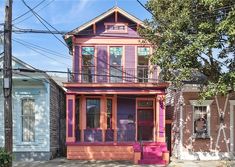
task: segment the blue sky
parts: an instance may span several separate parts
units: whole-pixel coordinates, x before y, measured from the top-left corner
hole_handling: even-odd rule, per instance
[[[98,15],[111,8],[115,5],[115,0],[47,0],[35,9],[38,14],[59,30],[64,31],[69,31],[92,19]],[[44,70],[52,70],[67,71],[67,68],[70,68],[72,63],[71,62],[72,58],[67,48],[56,39],[53,35],[47,34],[41,34],[23,33],[19,34],[13,33],[13,39],[15,40],[27,42],[41,46],[52,50],[58,52],[57,56],[42,52],[44,55],[38,53],[14,41],[13,42],[13,55],[18,58],[36,68]],[[122,8],[128,12],[142,20],[152,17],[142,6],[140,6],[136,0],[117,0],[118,6]],[[14,21],[13,25],[20,28],[33,29],[45,30],[45,27],[36,19],[37,18],[30,13],[25,16]],[[19,16],[23,13],[29,9],[23,4],[21,0],[13,0],[13,19]],[[1,0],[0,3],[0,23],[4,23],[4,5],[5,1]],[[24,0],[32,8],[42,0]],[[141,2],[145,4],[147,0],[141,0]],[[24,21],[21,21],[30,16],[32,16]],[[43,7],[49,3],[45,8]],[[61,39],[63,37],[57,36]]]

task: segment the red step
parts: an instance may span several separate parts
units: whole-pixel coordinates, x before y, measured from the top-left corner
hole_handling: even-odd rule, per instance
[[[146,143],[142,143],[142,155],[141,160],[138,161],[138,164],[154,164],[161,165],[165,166],[166,165],[166,161],[162,159],[163,152],[167,151],[167,147],[166,143],[162,142],[144,142]]]
[[[166,165],[166,161],[163,160],[159,158],[160,159],[143,159],[138,161],[138,164],[153,164],[162,165]]]

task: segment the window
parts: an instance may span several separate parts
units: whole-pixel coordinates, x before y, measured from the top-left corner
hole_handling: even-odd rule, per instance
[[[122,55],[123,51],[122,49],[124,48],[120,47],[110,47],[110,82],[122,82]]]
[[[83,72],[82,77],[82,81],[88,83],[92,83],[94,80],[94,73],[95,69],[94,64],[94,47],[82,47],[82,74]]]
[[[138,102],[138,107],[153,107],[153,101],[151,100],[152,101],[146,100],[142,100]]]
[[[194,133],[197,139],[198,138],[205,138],[209,137],[208,130],[208,117],[207,106],[194,106]]]
[[[105,32],[108,33],[127,33],[127,25],[123,23],[105,23]]]
[[[112,99],[107,99],[107,128],[110,128],[111,130],[112,126]]]
[[[31,142],[35,141],[35,103],[34,99],[22,99],[22,141],[25,142]]]
[[[137,50],[138,64],[137,68],[138,78],[138,82],[148,82],[148,76],[149,66],[148,68],[149,64],[149,60],[150,48],[146,47],[138,47]]]
[[[200,103],[198,103],[198,100],[189,100],[190,103],[193,107],[193,119],[192,117],[193,123],[193,127],[192,131],[193,133],[193,137],[198,138],[209,138],[210,136],[210,105],[212,104],[213,100],[205,100]]]
[[[86,102],[86,120],[87,128],[99,128],[100,126],[100,99],[87,99]]]

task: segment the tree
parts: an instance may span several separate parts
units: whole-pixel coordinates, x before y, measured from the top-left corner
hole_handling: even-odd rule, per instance
[[[226,94],[233,89],[234,92],[235,78],[235,4],[234,0],[149,0],[146,5],[146,9],[152,13],[152,18],[145,21],[146,28],[139,30],[141,36],[151,43],[155,49],[151,59],[152,63],[156,64],[160,66],[165,80],[170,81],[179,86],[183,80],[190,80],[193,73],[197,71],[207,76],[207,81],[203,96],[204,98],[212,96],[219,93]],[[176,71],[180,70],[177,76],[171,71]]]

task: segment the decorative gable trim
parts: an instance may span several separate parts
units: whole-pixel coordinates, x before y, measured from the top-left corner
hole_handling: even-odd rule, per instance
[[[114,7],[112,8],[100,15],[96,17],[90,21],[71,31],[66,34],[65,35],[64,37],[65,39],[74,34],[78,33],[83,30],[89,27],[105,18],[113,13],[117,12],[123,15],[134,22],[138,25],[144,26],[144,24],[141,20],[130,14],[122,9],[118,7]]]

